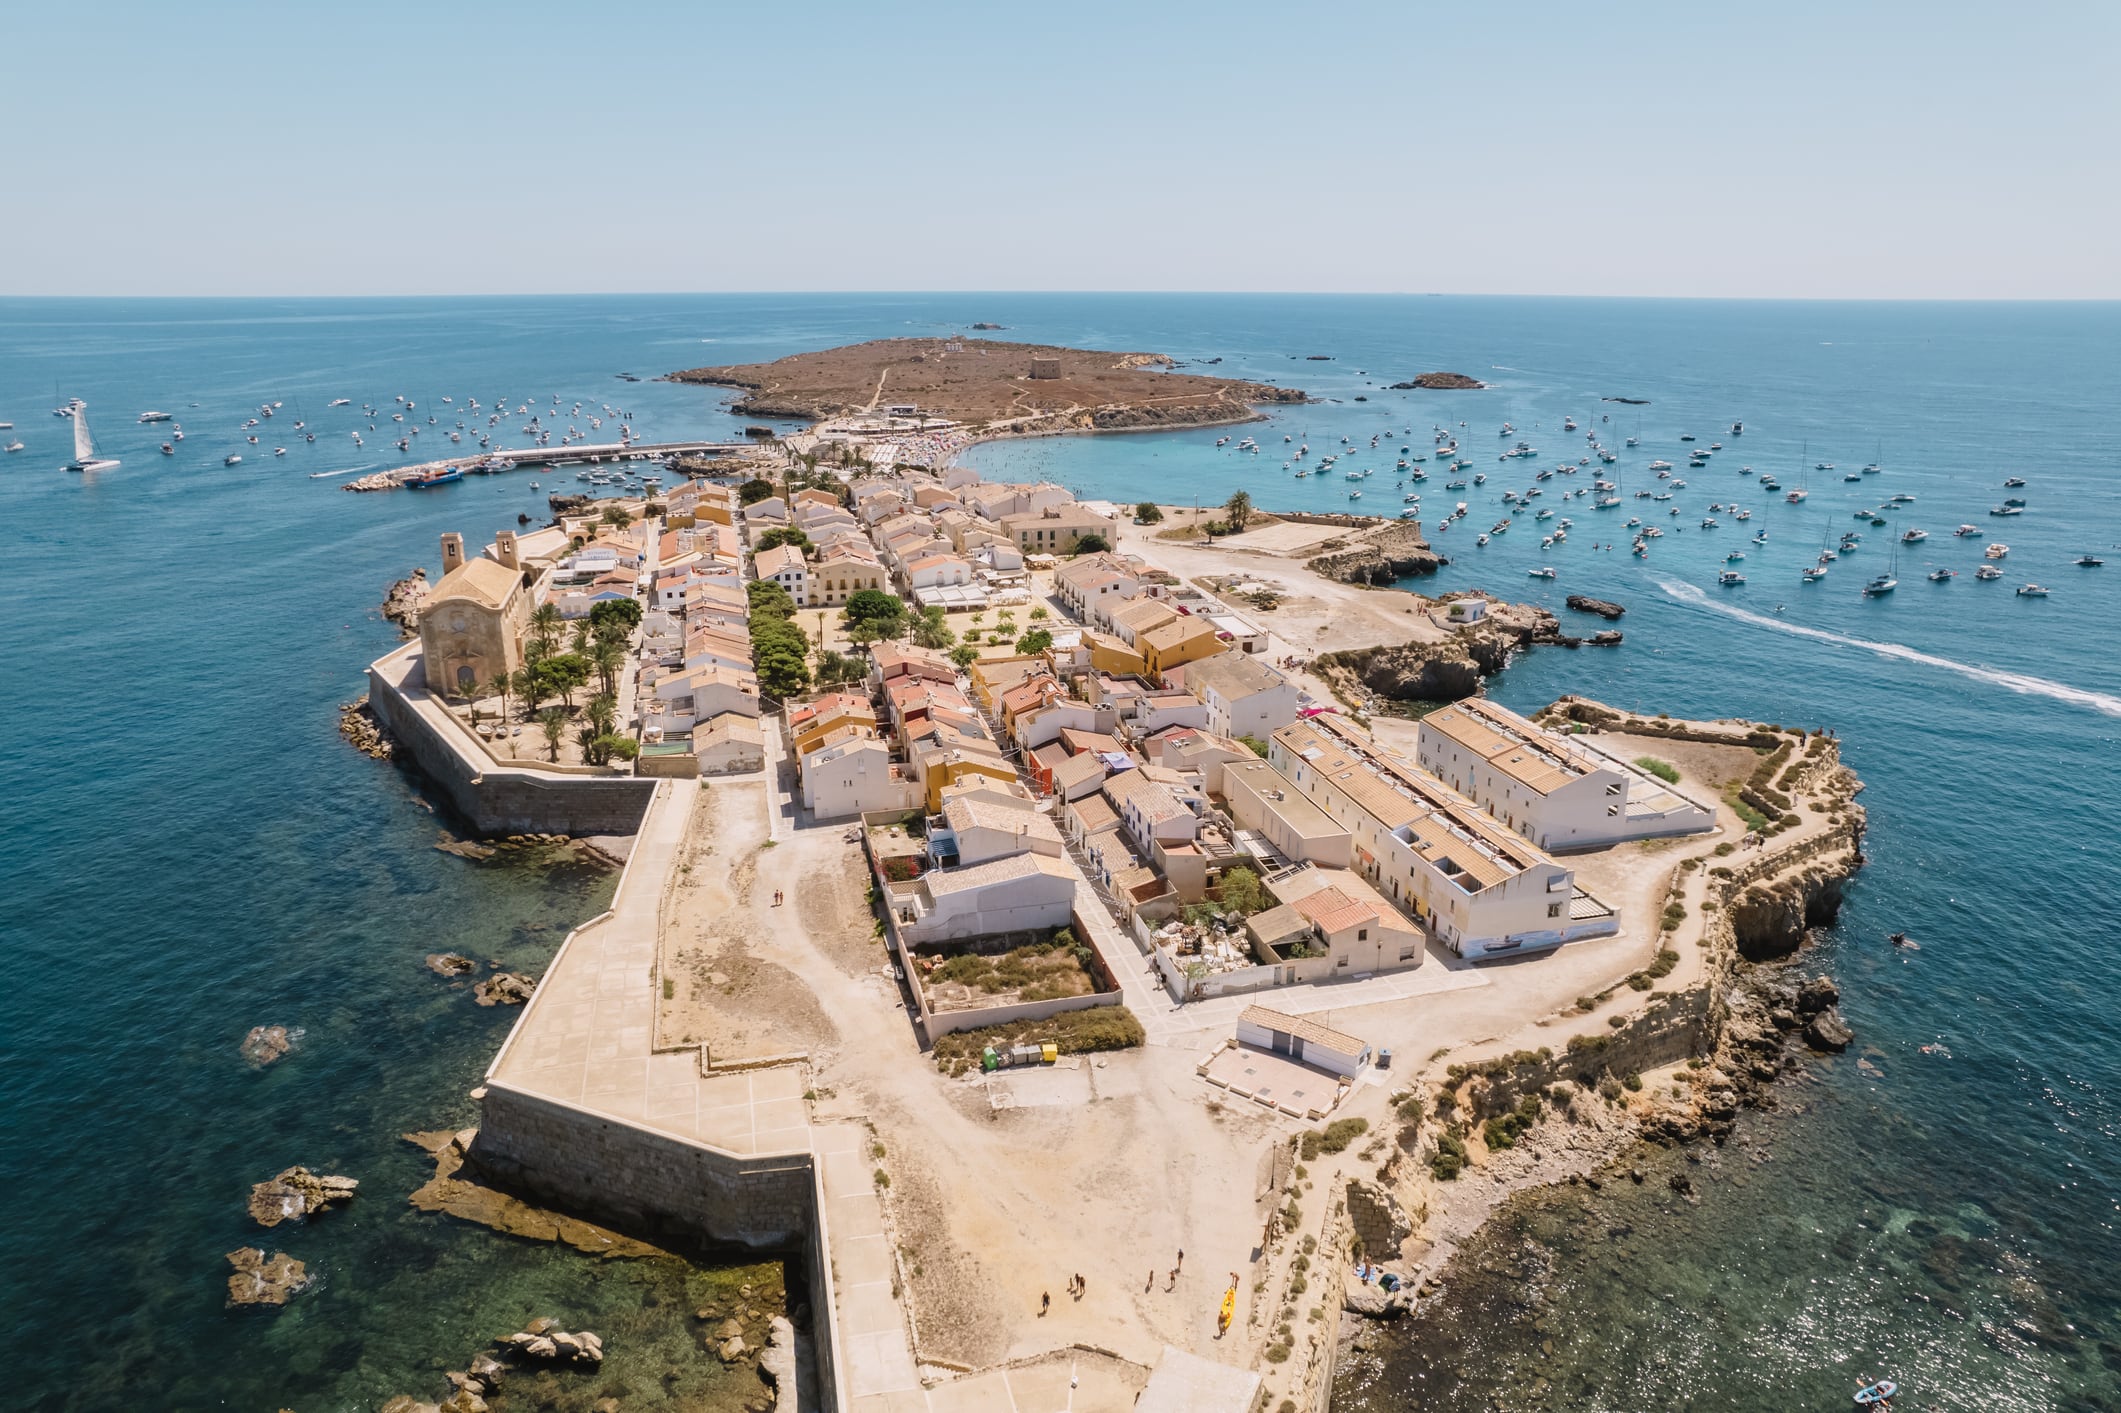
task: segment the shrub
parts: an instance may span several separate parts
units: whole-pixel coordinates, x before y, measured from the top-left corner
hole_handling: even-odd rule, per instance
[[[1267,1347],[1264,1352],[1264,1356],[1272,1363],[1279,1364],[1287,1361],[1291,1355],[1291,1347],[1285,1343],[1277,1343]]]
[[[1651,990],[1652,980],[1647,972],[1639,971],[1629,975],[1626,979],[1627,986],[1632,990],[1639,992]]]
[[[1570,1038],[1566,1049],[1571,1053],[1596,1053],[1608,1047],[1612,1041],[1610,1036],[1580,1035]]]
[[[1044,1021],[1024,1021],[957,1032],[937,1038],[932,1052],[939,1066],[958,1059],[977,1062],[988,1044],[1000,1048],[1012,1044],[1052,1041],[1063,1054],[1093,1053],[1142,1046],[1146,1036],[1140,1022],[1126,1006],[1103,1006],[1062,1013]]]
[[[1643,1087],[1643,1082],[1639,1073],[1630,1073],[1622,1082],[1625,1088],[1632,1092],[1640,1092]]]
[[[1448,1181],[1455,1180],[1467,1164],[1467,1151],[1461,1138],[1454,1127],[1440,1132],[1436,1140],[1436,1151],[1431,1160],[1430,1165],[1433,1176],[1439,1180]]]
[[[1136,520],[1143,524],[1153,524],[1160,523],[1164,518],[1163,513],[1158,505],[1152,501],[1143,501],[1136,506]]]
[[[1528,1094],[1521,1099],[1516,1108],[1508,1113],[1488,1120],[1483,1128],[1483,1140],[1492,1151],[1512,1148],[1518,1138],[1535,1124],[1541,1112],[1541,1101],[1538,1096]]]
[[[1717,845],[1713,852],[1717,857],[1726,857],[1735,851],[1735,844],[1728,840]]]
[[[1676,967],[1681,955],[1673,949],[1661,949],[1646,972],[1650,977],[1661,978],[1669,974]]]
[[[1677,783],[1681,775],[1676,767],[1665,761],[1654,757],[1645,756],[1636,759],[1635,763],[1638,767],[1668,783]]]
[[[1617,1014],[1608,1018],[1608,1023],[1611,1028],[1618,1029],[1624,1027],[1627,1023],[1626,1016]]]
[[[1367,1131],[1369,1126],[1367,1120],[1358,1117],[1335,1120],[1321,1130],[1312,1130],[1303,1135],[1301,1141],[1301,1156],[1307,1161],[1315,1160],[1320,1154],[1336,1154],[1343,1151],[1358,1137]]]
[[[1662,914],[1662,925],[1667,930],[1675,929],[1687,916],[1685,905],[1675,898],[1666,904]]]

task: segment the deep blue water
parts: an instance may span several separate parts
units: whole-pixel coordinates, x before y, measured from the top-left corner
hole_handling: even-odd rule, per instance
[[[1621,650],[1530,655],[1495,686],[1517,706],[1576,690],[1634,707],[1834,726],[1868,785],[1871,860],[1820,963],[1841,977],[1860,1046],[1748,1131],[1774,1160],[1708,1171],[1698,1207],[1639,1196],[1624,1225],[1535,1206],[1520,1232],[1552,1252],[1536,1308],[1473,1298],[1344,1383],[1349,1406],[1654,1408],[1842,1408],[1853,1370],[1897,1373],[1921,1408],[2100,1408],[2121,1403],[2121,1068],[2110,973],[2121,666],[2112,650],[2121,568],[2075,569],[2073,555],[2121,541],[2114,409],[2121,401],[2121,307],[999,295],[367,301],[0,301],[0,415],[29,448],[0,460],[0,512],[15,593],[0,628],[10,983],[0,1002],[1,1284],[17,1308],[12,1396],[33,1408],[112,1408],[152,1386],[163,1404],[356,1408],[411,1391],[529,1313],[588,1313],[681,1360],[683,1339],[650,1317],[703,1277],[605,1266],[413,1214],[401,1201],[422,1167],[396,1133],[469,1121],[465,1096],[508,1023],[420,970],[419,955],[446,946],[535,966],[610,885],[577,869],[477,866],[431,850],[437,824],[405,777],[342,746],[334,713],[393,635],[372,610],[386,581],[437,556],[441,530],[483,534],[543,506],[523,474],[421,494],[349,496],[308,475],[390,463],[385,427],[354,454],[357,403],[476,398],[622,404],[650,439],[735,431],[714,391],[615,378],[992,319],[1023,339],[1161,351],[1336,397],[1249,428],[1267,454],[1243,457],[1196,432],[981,447],[970,460],[995,475],[1042,474],[1111,498],[1219,501],[1241,485],[1264,507],[1347,508],[1345,481],[1281,471],[1283,434],[1378,468],[1359,508],[1396,512],[1395,450],[1449,424],[1486,485],[1448,493],[1431,464],[1425,520],[1463,498],[1472,513],[1437,542],[1454,561],[1433,584],[1552,599],[1587,591],[1628,605]],[[1570,541],[1542,552],[1528,523],[1476,550],[1502,491],[1583,452],[1565,414],[1621,443],[1622,509],[1558,499],[1598,468],[1544,483]],[[299,1229],[257,1234],[241,1215],[246,1186],[295,1161],[351,1172],[368,1184],[354,1206]],[[323,1283],[278,1315],[221,1309],[222,1252],[255,1240],[309,1260]],[[1652,456],[1681,463],[1681,431],[1726,445],[1689,483],[1646,563],[1624,554]],[[91,479],[59,472],[71,440],[51,406],[85,397],[101,448],[125,464]],[[1815,471],[1802,508],[1759,491],[1755,475],[1879,459],[1886,471],[1855,486]],[[235,1055],[245,1029],[272,1020],[305,1027],[303,1049],[264,1073]],[[1855,593],[1907,524],[1932,534],[1900,555],[1900,591],[1870,602]],[[1486,392],[1395,394],[1380,386],[1437,367],[1490,379]],[[152,406],[183,419],[182,455],[164,459],[133,415]],[[1810,588],[1796,574],[1846,528],[1865,545]],[[1991,538],[2011,543],[2005,581],[1977,584],[1970,571]],[[2027,477],[2025,517],[1989,520],[2007,474]],[[1918,497],[1877,530],[1848,515],[1897,491]],[[284,404],[255,448],[236,429],[265,400]],[[1504,418],[1543,455],[1496,462]],[[1754,519],[1699,529],[1708,502],[1737,500]],[[1881,936],[1904,926],[1925,948],[1893,956]],[[1749,583],[1713,587],[1734,547]],[[1932,562],[1969,571],[1945,585],[1921,578]]]

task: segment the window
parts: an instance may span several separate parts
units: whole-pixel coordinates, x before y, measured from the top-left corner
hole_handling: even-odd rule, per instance
[[[1413,946],[1405,946],[1400,949],[1398,958],[1401,962],[1412,960],[1416,957],[1418,949]]]
[[[1560,903],[1554,903],[1549,905],[1547,912],[1548,918],[1558,918],[1562,916],[1563,905]]]
[[[1367,928],[1358,930],[1358,941],[1366,941],[1368,936]]]

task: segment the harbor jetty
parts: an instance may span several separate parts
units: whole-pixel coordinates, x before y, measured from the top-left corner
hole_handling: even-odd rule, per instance
[[[494,451],[475,457],[461,456],[392,468],[343,483],[341,489],[354,492],[372,492],[402,489],[410,482],[454,469],[470,475],[500,474],[517,470],[579,464],[651,461],[681,455],[738,456],[751,449],[752,443],[703,440],[659,443],[625,441],[607,444],[578,444],[559,448],[543,447]]]

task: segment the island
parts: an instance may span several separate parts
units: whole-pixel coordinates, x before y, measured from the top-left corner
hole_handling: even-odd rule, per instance
[[[731,411],[746,416],[797,418],[814,421],[899,411],[925,423],[946,422],[1015,431],[1062,430],[1103,431],[1194,426],[1260,420],[1257,406],[1306,402],[1303,391],[1268,384],[1167,371],[1175,361],[1161,353],[1099,351],[978,339],[896,338],[798,354],[767,363],[696,368],[669,373],[670,381],[731,387],[742,390]]]
[[[514,849],[588,841],[624,864],[609,910],[571,932],[544,976],[494,973],[439,952],[427,964],[469,1004],[519,1004],[521,1017],[477,1090],[479,1123],[423,1139],[437,1167],[417,1206],[597,1250],[746,1248],[783,1257],[809,1294],[778,1343],[717,1313],[705,1357],[811,1383],[825,1405],[877,1410],[945,1383],[953,1407],[1006,1407],[1017,1386],[1073,1386],[1075,1407],[1320,1407],[1342,1354],[1452,1280],[1451,1255],[1513,1191],[1625,1170],[1634,1143],[1718,1140],[1777,1077],[1852,1043],[1834,983],[1806,965],[1807,930],[1833,921],[1866,818],[1836,738],[1804,726],[1676,718],[1573,695],[1522,713],[1485,694],[1518,653],[1620,641],[1566,636],[1553,612],[1472,590],[1424,595],[1399,586],[1441,563],[1416,520],[1336,514],[1083,501],[1058,485],[989,482],[954,458],[981,436],[1102,429],[1091,408],[1215,421],[1283,389],[1163,373],[1159,355],[896,339],[756,366],[691,370],[680,381],[741,388],[748,413],[809,418],[809,429],[708,457],[697,479],[563,510],[550,527],[442,537],[441,577],[403,581],[389,605],[413,639],[374,664],[348,739],[428,776],[452,813],[436,846],[475,869]]]
[[[1424,372],[1410,380],[1391,384],[1390,390],[1483,390],[1486,385],[1478,380],[1460,373],[1444,371]]]

